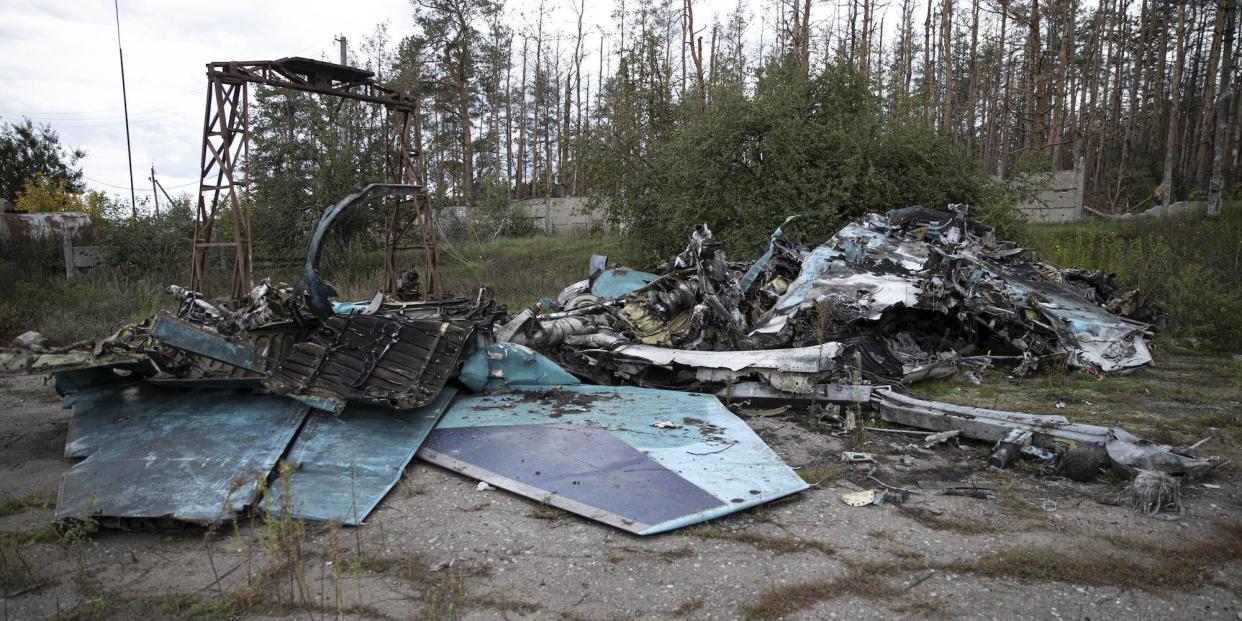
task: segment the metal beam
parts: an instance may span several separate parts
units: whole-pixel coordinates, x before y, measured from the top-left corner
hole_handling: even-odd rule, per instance
[[[256,84],[383,105],[388,110],[393,126],[387,141],[386,172],[389,183],[425,185],[422,156],[410,144],[410,131],[415,130],[420,111],[417,98],[378,83],[371,71],[306,58],[292,57],[275,60],[213,62],[207,64],[208,87],[200,165],[201,175],[191,267],[191,289],[204,291],[211,285],[207,281],[209,250],[222,249],[221,267],[232,257],[230,295],[242,298],[252,286],[252,253],[250,216],[240,195],[249,187],[249,175],[244,165],[249,155],[248,84]],[[394,201],[385,222],[384,247],[385,285],[390,292],[396,289],[399,271],[395,250],[412,227],[418,227],[423,249],[425,298],[440,298],[443,292],[436,251],[436,237],[429,199],[424,193],[411,202]],[[219,225],[225,209],[229,212],[228,226]],[[403,205],[413,205],[413,214],[403,215]]]

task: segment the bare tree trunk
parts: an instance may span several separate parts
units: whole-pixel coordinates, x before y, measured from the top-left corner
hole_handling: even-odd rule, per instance
[[[707,80],[711,84],[716,84],[717,50],[718,24],[713,22],[712,33],[710,44],[710,50],[708,74]]]
[[[883,68],[884,66],[884,47],[882,44],[876,53],[875,74],[880,76],[876,81],[877,85],[882,87],[884,80]],[[884,28],[885,22],[881,20],[879,28],[879,35],[878,39],[882,42],[884,41]],[[868,39],[869,46],[871,38],[869,34]],[[870,75],[870,69],[867,74]]]
[[[810,35],[810,24],[809,24],[811,4],[811,0],[804,0],[800,25],[800,31],[799,36],[801,40],[800,57],[801,65],[805,71],[809,71]]]
[[[577,38],[575,48],[574,102],[576,107],[571,158],[573,171],[570,191],[572,195],[577,195],[581,154],[579,145],[582,134],[583,114],[582,104],[583,100],[582,93],[582,84],[581,63],[585,55],[582,51],[582,42],[583,36],[582,19],[585,9],[585,0],[580,0]],[[587,96],[589,99],[589,75],[587,85]]]
[[[988,140],[988,148],[993,156],[989,170],[995,170],[998,176],[1004,177],[1004,160],[1007,156],[1008,103],[1011,71],[1007,50],[1007,31],[1009,12],[1009,0],[1000,0],[998,4],[1001,14],[998,60],[1000,64],[1001,77],[995,84],[989,123]],[[1006,113],[1001,113],[1002,106]],[[1001,135],[997,136],[998,128]]]
[[[1187,120],[1182,129],[1182,153],[1180,157],[1179,169],[1187,181],[1188,187],[1197,188],[1196,176],[1197,154],[1199,136],[1204,127],[1201,122],[1202,118],[1201,112],[1203,107],[1202,93],[1193,88],[1184,93],[1191,96],[1191,101],[1197,101],[1193,96],[1198,95],[1199,106],[1182,106],[1192,112],[1198,111],[1201,115]],[[1197,36],[1192,46],[1195,52],[1187,84],[1197,85],[1202,56],[1202,43],[1206,27],[1207,13],[1206,9],[1200,11],[1200,6],[1195,3],[1190,3],[1190,21]],[[1202,17],[1202,22],[1195,25],[1195,20]]]
[[[476,199],[474,179],[473,147],[469,87],[469,58],[471,46],[470,32],[471,26],[460,6],[454,5],[456,10],[454,15],[459,29],[460,47],[457,51],[457,62],[454,70],[462,135],[461,142],[462,168],[462,191],[469,206],[474,206]],[[446,48],[446,62],[450,67],[454,66],[449,52]]]
[[[927,11],[924,26],[923,64],[922,69],[923,89],[928,117],[933,127],[935,122],[935,116],[933,103],[935,98],[935,84],[934,73],[931,61],[931,51],[932,47],[931,38],[932,31],[933,1],[927,0]]]
[[[1175,61],[1173,67],[1169,121],[1165,154],[1162,187],[1162,216],[1167,217],[1173,191],[1172,185],[1173,181],[1174,157],[1176,152],[1177,130],[1181,90],[1180,85],[1182,68],[1185,52],[1185,7],[1177,6],[1178,16],[1175,49]]]
[[[1215,112],[1217,103],[1216,76],[1220,65],[1222,41],[1226,35],[1224,31],[1228,10],[1226,6],[1233,0],[1217,0],[1213,31],[1202,93],[1203,102],[1198,132],[1198,153],[1195,163],[1194,187],[1201,189],[1207,185],[1209,171],[1212,165]],[[1220,93],[1225,93],[1226,88],[1223,74]]]
[[[1013,99],[1012,95],[1014,79],[1012,75],[1016,72],[1018,61],[1017,62],[1018,49],[1011,51],[1011,58],[1007,59],[1007,67],[1005,76],[1004,91],[1002,98],[1003,114],[1000,119],[1001,133],[998,149],[997,174],[1002,179],[1007,178],[1007,168],[1011,142],[1010,131],[1011,126],[1016,124],[1012,121],[1013,111],[1010,106]]]
[[[997,153],[1001,152],[1000,145],[997,141],[996,130],[1002,122],[1000,111],[1002,101],[1008,97],[1007,88],[1009,88],[1009,62],[1005,49],[1007,27],[1009,27],[1009,0],[1001,0],[997,3],[997,7],[1001,12],[1001,34],[996,44],[999,49],[996,54],[996,61],[1000,72],[992,78],[991,101],[987,110],[987,138],[983,148],[987,154],[984,160],[987,165],[987,170],[996,170]]]
[[[1138,86],[1141,81],[1143,65],[1140,59],[1146,45],[1146,25],[1148,9],[1147,0],[1141,0],[1140,19],[1140,32],[1132,60],[1132,75],[1128,89],[1128,113],[1126,117],[1123,135],[1121,155],[1121,166],[1123,170],[1127,167],[1131,154],[1134,135],[1138,122],[1137,115],[1138,108],[1137,95]]]
[[[506,196],[510,198],[514,197],[513,174],[514,159],[513,146],[512,91],[511,87],[512,67],[512,51],[513,36],[511,32],[506,45],[507,63],[505,86],[505,112],[506,118],[505,127],[506,155],[505,174]]]
[[[1062,148],[1062,128],[1064,116],[1067,109],[1066,100],[1070,98],[1066,86],[1066,76],[1069,59],[1069,53],[1070,41],[1073,35],[1073,25],[1076,18],[1073,3],[1069,3],[1066,9],[1064,30],[1062,36],[1058,61],[1056,84],[1054,90],[1054,94],[1057,98],[1056,104],[1053,108],[1052,128],[1049,134],[1049,141],[1051,146],[1053,169],[1058,170]]]
[[[952,135],[954,129],[953,114],[953,103],[954,95],[952,57],[952,0],[942,0],[941,28],[942,48],[945,86],[943,107],[944,111],[943,127]]]
[[[904,75],[901,83],[900,98],[903,102],[910,92],[912,77],[913,53],[913,8],[909,0],[903,0],[902,9],[902,29],[900,50]]]
[[[1040,27],[1040,0],[1031,0],[1031,14],[1027,16],[1026,65],[1026,118],[1022,125],[1022,150],[1033,150],[1040,141],[1036,134],[1036,116],[1038,109],[1036,102],[1040,91],[1040,62],[1041,50]]]
[[[695,45],[696,33],[694,29],[693,12],[693,0],[685,0],[684,7],[691,57],[694,65],[695,77],[695,84],[697,88],[701,107],[706,105],[706,88],[703,68],[701,36],[698,40],[698,46]]]
[[[571,121],[571,116],[574,111],[574,103],[576,102],[578,120],[579,124],[581,120],[581,95],[580,91],[583,30],[583,19],[585,8],[585,0],[580,0],[578,11],[577,30],[575,39],[573,75],[567,77],[567,81],[565,113],[565,134],[566,138],[565,153],[566,164],[572,166],[572,173],[570,181],[570,195],[577,195],[577,176],[578,170],[574,138],[577,134]]]
[[[972,0],[971,34],[969,56],[969,82],[967,102],[968,107],[967,126],[967,146],[971,153],[975,152],[977,132],[976,125],[976,118],[978,91],[977,64],[978,31],[979,21],[979,0]]]
[[[862,0],[862,24],[859,69],[865,77],[870,75],[870,55],[872,43],[871,39],[872,21],[872,0]],[[806,7],[808,10],[804,16],[809,22],[809,13],[810,1],[806,0]],[[809,30],[806,36],[809,44]],[[809,29],[809,26],[803,26]]]
[[[1110,78],[1109,68],[1112,64],[1115,45],[1115,37],[1111,31],[1105,33],[1109,26],[1109,18],[1115,14],[1113,0],[1107,0],[1107,4],[1100,7],[1101,21],[1097,28],[1105,38],[1101,45],[1100,65],[1094,73],[1094,82],[1091,95],[1091,133],[1088,148],[1091,165],[1092,177],[1091,187],[1098,187],[1104,163],[1103,150],[1104,138],[1102,109],[1104,108],[1109,88]],[[1117,0],[1119,6],[1121,0]]]
[[[1237,84],[1234,89],[1233,104],[1235,113],[1229,133],[1231,140],[1231,148],[1227,157],[1224,192],[1232,197],[1239,175],[1242,175],[1242,84]]]
[[[528,40],[527,36],[523,34],[522,66],[518,133],[519,131],[516,177],[516,188],[515,195],[519,200],[529,195],[524,190],[525,170],[527,165],[526,158],[527,95]]]
[[[685,0],[685,10],[682,11],[681,20],[682,27],[681,46],[681,68],[680,81],[681,97],[684,98],[686,93],[688,76],[687,53],[687,49],[693,39],[692,27],[689,23],[690,17],[690,4],[691,0]]]
[[[1232,74],[1233,48],[1238,0],[1224,0],[1226,13],[1226,22],[1222,52],[1220,86],[1221,101],[1217,102],[1214,126],[1213,157],[1209,187],[1207,216],[1218,217],[1221,213],[1224,156],[1229,107],[1228,97],[1232,94],[1230,83]]]
[[[1165,106],[1156,105],[1163,97],[1166,76],[1165,71],[1169,29],[1161,27],[1160,32],[1159,45],[1152,55],[1152,61],[1155,75],[1145,92],[1149,95],[1143,99],[1148,100],[1148,116],[1152,127],[1164,127],[1162,114]],[[1154,150],[1158,132],[1154,131],[1145,131],[1146,143],[1149,150]],[[1162,13],[1159,18],[1162,24],[1166,15]]]
[[[542,137],[546,141],[547,135],[551,131],[547,128],[545,104],[545,88],[542,77],[543,62],[542,47],[543,6],[541,2],[537,31],[536,43],[533,110],[535,123],[533,128],[532,143],[532,167],[531,174],[532,198],[540,171],[540,163],[542,159],[546,174],[550,175],[550,149],[545,149],[546,155],[541,158],[540,154],[539,143]]]

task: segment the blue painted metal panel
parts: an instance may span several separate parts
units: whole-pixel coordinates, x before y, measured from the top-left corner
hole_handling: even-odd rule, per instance
[[[98,367],[60,371],[53,374],[53,387],[62,398],[62,407],[66,409],[73,408],[79,402],[88,402],[117,391],[140,380],[142,376],[137,374],[138,369],[131,366],[119,366],[117,367]],[[117,374],[118,369],[125,374]]]
[[[770,261],[775,251],[775,243],[783,237],[783,226],[788,224],[798,216],[789,216],[781,225],[777,227],[771,236],[769,246],[765,252],[748,270],[740,280],[738,284],[739,291],[743,294],[747,292],[759,275],[766,267]]]
[[[95,518],[165,518],[198,523],[217,523],[254,502],[261,482],[273,468],[305,418],[308,407],[293,400],[275,396],[256,395],[248,391],[172,389],[141,383],[75,402],[66,451],[68,457],[87,457],[63,475],[55,515],[57,520]]]
[[[265,510],[279,514],[286,506],[295,518],[319,522],[335,521],[348,525],[360,524],[395,485],[427,436],[448,408],[457,391],[451,387],[443,389],[433,402],[417,409],[401,410],[366,404],[353,404],[340,417],[318,410],[313,412],[291,447],[286,461],[295,468],[287,480],[288,503],[284,500],[286,489],[284,480],[276,480],[264,505]]]
[[[354,314],[359,313],[366,309],[370,304],[369,300],[360,302],[336,302],[332,303],[332,314]]]
[[[657,274],[650,273],[624,268],[615,268],[602,271],[592,284],[591,293],[596,296],[603,298],[618,298],[638,289],[659,278]]]
[[[711,519],[798,492],[809,487],[743,422],[726,409],[715,396],[624,386],[565,385],[561,386],[518,386],[513,393],[469,396],[457,399],[419,453],[419,457],[522,495],[640,534],[658,533]],[[599,486],[627,476],[625,460],[597,458],[606,452],[596,433],[602,430],[719,502],[713,506],[695,505],[684,507],[674,516],[662,515],[657,523],[644,523],[642,519],[654,519],[651,505],[670,501],[659,487],[635,478],[608,488],[606,508],[595,494],[561,495],[547,481],[588,480]],[[502,442],[499,447],[487,441],[493,434],[454,432],[460,428],[481,432],[487,427],[524,425],[582,429],[582,445],[560,442],[551,447],[536,443]],[[552,463],[536,479],[521,459]],[[673,429],[653,427],[657,421],[668,421],[681,426]],[[609,516],[630,520],[630,526]]]
[[[475,352],[466,358],[458,374],[458,380],[473,392],[488,390],[502,390],[509,386],[533,385],[544,386],[579,384],[579,380],[548,358],[524,346],[510,343],[495,343]]]

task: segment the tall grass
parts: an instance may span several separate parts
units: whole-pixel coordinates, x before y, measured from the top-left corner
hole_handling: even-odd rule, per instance
[[[514,310],[536,302],[542,297],[554,297],[562,288],[588,276],[590,255],[608,255],[610,266],[647,267],[658,262],[657,257],[644,257],[622,238],[615,235],[585,233],[580,235],[503,238],[485,241],[461,240],[439,243],[439,261],[446,292],[471,298],[482,287],[486,287],[488,295]],[[378,250],[352,250],[325,257],[320,270],[322,277],[334,284],[343,297],[362,299],[370,297],[383,284],[382,255]],[[423,263],[420,251],[402,251],[398,257],[398,264],[420,270]]]
[[[89,338],[105,336],[120,325],[148,318],[162,308],[175,308],[176,301],[165,291],[169,284],[185,284],[189,256],[167,261],[162,270],[153,266],[115,265],[98,269],[75,281],[66,281],[58,243],[21,243],[5,245],[0,256],[0,346],[26,330],[35,330],[47,336],[53,344],[66,344]],[[656,257],[640,257],[625,240],[612,234],[586,234],[557,237],[500,238],[496,240],[441,242],[440,262],[446,293],[473,297],[480,287],[487,287],[487,295],[516,310],[546,296],[553,297],[564,287],[587,276],[590,255],[609,255],[610,265],[642,267],[658,262]],[[320,264],[320,275],[338,289],[342,300],[367,299],[383,287],[382,251],[360,243],[348,248],[327,248]],[[254,271],[255,280],[267,277],[278,283],[294,284],[301,276],[300,262],[279,261],[273,269]],[[408,250],[399,253],[398,264],[422,271],[422,251]],[[222,283],[214,291],[225,290]]]
[[[1242,206],[1227,207],[1221,217],[1213,219],[1194,214],[1166,218],[1144,218],[1129,220],[1093,221],[1055,225],[1028,225],[1025,240],[1043,259],[1059,266],[1104,269],[1117,274],[1118,284],[1125,289],[1137,288],[1167,312],[1167,334],[1179,337],[1199,337],[1213,349],[1238,351],[1242,346]]]
[[[60,243],[16,242],[9,240],[0,250],[0,347],[22,331],[34,330],[46,335],[53,344],[66,344],[102,335],[120,325],[148,317],[161,307],[171,307],[176,302],[164,292],[168,282],[161,274],[140,274],[130,270],[115,268],[100,268],[73,281],[66,280]]]
[[[1199,337],[1205,346],[1221,350],[1242,351],[1242,206],[1232,206],[1219,218],[1210,220],[1201,215],[1114,221],[1093,221],[1055,225],[1028,225],[1020,240],[1035,250],[1042,259],[1061,266],[1114,271],[1122,288],[1136,288],[1167,311],[1167,334],[1179,337]],[[186,256],[141,268],[136,265],[107,267],[74,282],[65,281],[58,244],[7,244],[0,252],[0,343],[25,330],[38,330],[59,344],[105,334],[118,324],[139,320],[175,303],[164,291],[168,284],[185,284]],[[591,254],[609,255],[610,265],[650,269],[661,257],[643,255],[631,238],[601,233],[584,233],[579,235],[446,241],[440,243],[440,265],[447,293],[472,297],[480,287],[487,287],[487,295],[515,310],[557,293],[565,286],[586,277]],[[382,254],[378,247],[360,243],[348,248],[327,247],[319,268],[322,277],[336,286],[343,299],[367,299],[383,286]],[[277,262],[278,267],[254,274],[291,284],[300,278],[300,259]],[[421,250],[404,250],[398,255],[398,264],[423,271]]]

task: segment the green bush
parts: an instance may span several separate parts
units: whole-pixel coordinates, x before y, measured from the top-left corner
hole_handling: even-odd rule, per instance
[[[163,279],[170,283],[183,283],[189,275],[191,246],[194,235],[195,219],[187,201],[173,204],[158,215],[147,215],[136,219],[117,217],[102,223],[100,244],[108,248],[110,265],[121,274],[130,274]]]
[[[753,93],[728,87],[713,91],[706,110],[692,97],[675,105],[665,116],[628,118],[639,92],[610,97],[607,117],[613,125],[595,137],[586,159],[595,198],[615,219],[626,223],[633,242],[662,255],[679,251],[694,223],[706,222],[735,259],[747,258],[762,246],[774,228],[788,215],[803,215],[790,233],[816,245],[834,234],[842,224],[872,210],[879,212],[914,205],[943,209],[949,203],[971,203],[977,216],[1000,225],[1002,235],[1012,234],[1021,222],[1014,217],[1008,188],[992,181],[975,158],[948,136],[928,127],[924,119],[886,110],[868,88],[865,78],[849,67],[833,66],[810,78],[795,66],[776,66],[758,79]]]

